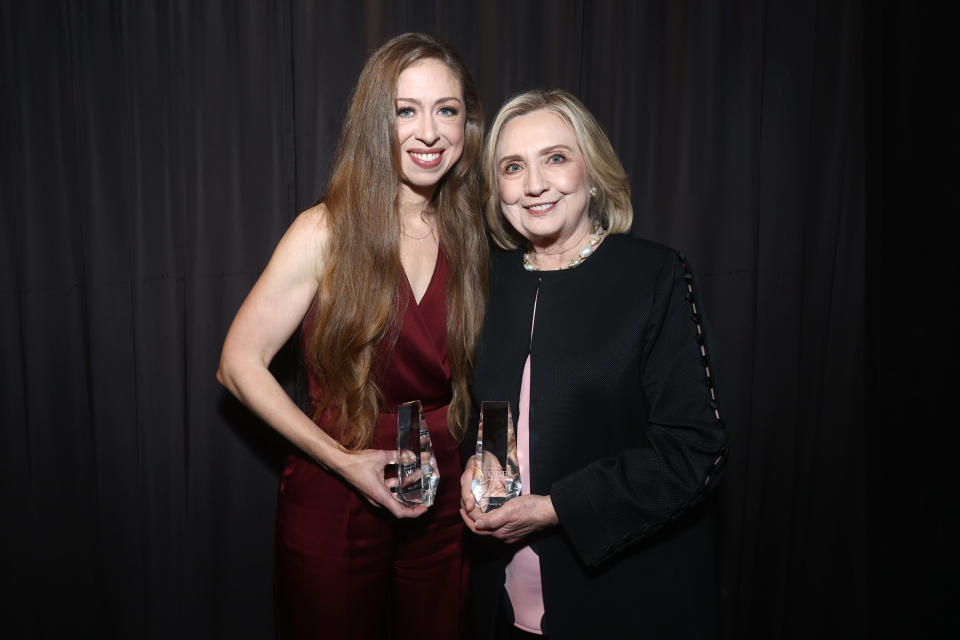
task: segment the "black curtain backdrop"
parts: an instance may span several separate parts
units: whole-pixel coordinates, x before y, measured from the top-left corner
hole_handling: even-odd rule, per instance
[[[321,195],[348,96],[366,56],[387,38],[405,31],[429,31],[454,44],[474,74],[489,119],[508,95],[531,86],[560,86],[578,94],[604,125],[632,180],[636,215],[633,233],[682,249],[693,263],[716,336],[716,365],[732,455],[717,497],[724,638],[903,637],[958,627],[957,589],[951,581],[957,521],[946,429],[952,423],[953,317],[947,310],[955,292],[948,237],[937,222],[959,210],[946,141],[956,138],[956,116],[939,91],[954,76],[944,18],[902,2],[748,1],[709,2],[549,1],[461,3],[398,1],[1,1],[0,271],[2,578],[5,588],[0,633],[6,637],[271,638],[273,514],[279,466],[287,445],[218,386],[214,374],[227,325],[290,221]],[[275,362],[276,373],[295,392],[298,367],[292,345]]]

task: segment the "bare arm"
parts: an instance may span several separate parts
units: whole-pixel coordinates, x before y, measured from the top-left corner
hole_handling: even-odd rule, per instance
[[[418,516],[426,510],[422,507],[414,508],[403,506],[391,494],[383,479],[384,466],[395,461],[396,452],[373,450],[348,452],[314,423],[289,397],[268,369],[273,357],[299,326],[313,300],[319,285],[317,273],[322,269],[328,233],[324,206],[320,205],[299,215],[280,241],[269,263],[238,311],[226,337],[217,374],[218,380],[246,406],[316,462],[349,482],[373,504],[386,507],[398,517]]]

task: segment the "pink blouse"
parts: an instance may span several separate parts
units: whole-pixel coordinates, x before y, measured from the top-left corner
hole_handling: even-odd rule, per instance
[[[505,587],[513,607],[515,626],[527,632],[542,635],[541,620],[544,613],[539,557],[527,544],[517,550],[506,568]],[[529,421],[531,360],[528,353],[523,372],[519,401],[517,428],[517,450],[521,476],[521,495],[528,495],[530,490]],[[531,337],[536,313],[536,299],[531,324]]]

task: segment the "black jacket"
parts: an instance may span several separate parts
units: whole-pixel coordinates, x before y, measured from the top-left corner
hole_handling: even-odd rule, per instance
[[[670,638],[710,637],[716,627],[717,603],[712,519],[698,504],[714,485],[727,451],[708,348],[710,340],[691,272],[683,256],[663,246],[622,235],[608,236],[593,256],[574,269],[529,273],[522,268],[520,252],[493,251],[488,307],[472,385],[473,406],[484,400],[511,400],[516,417],[524,361],[531,354],[530,453],[532,494],[550,494],[561,524],[530,542],[540,557],[545,607],[544,629],[552,638],[615,637]],[[490,637],[510,550],[502,543],[474,538],[468,632],[478,637]],[[473,420],[461,453],[468,459],[477,433]],[[535,329],[529,337],[535,296],[537,300]]]

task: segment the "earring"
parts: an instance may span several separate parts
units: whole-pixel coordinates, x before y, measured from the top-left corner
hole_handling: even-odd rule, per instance
[[[597,197],[598,191],[596,186],[591,186],[589,190],[590,197],[595,199]]]

